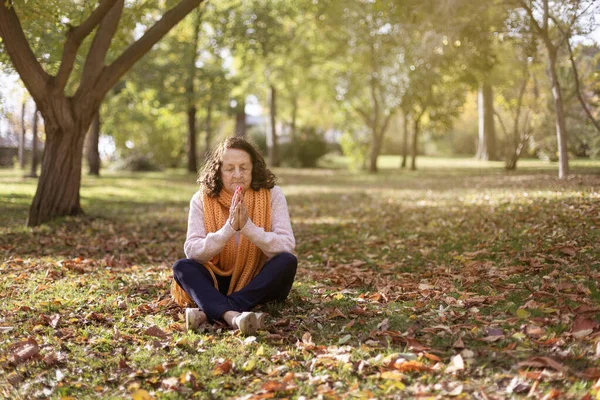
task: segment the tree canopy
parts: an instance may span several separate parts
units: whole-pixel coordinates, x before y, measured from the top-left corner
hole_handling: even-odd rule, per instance
[[[358,164],[375,173],[380,154],[411,154],[413,170],[419,154],[456,154],[476,148],[478,159],[503,159],[511,169],[522,155],[559,161],[559,177],[568,176],[568,155],[592,157],[600,153],[597,76],[599,45],[575,40],[597,29],[597,1],[498,0],[437,2],[432,0],[370,1],[255,1],[231,0],[209,3],[192,13],[202,0],[154,2],[106,0],[90,2],[15,0],[0,5],[0,60],[4,69],[18,72],[44,118],[46,159],[30,218],[32,225],[56,216],[80,212],[78,193],[83,138],[95,114],[100,110],[102,135],[116,143],[115,157],[145,156],[161,167],[186,165],[191,172],[198,168],[197,156],[207,152],[216,139],[232,133],[248,135],[266,149],[271,164],[299,165],[297,149],[329,143],[326,149],[340,148]],[[64,179],[47,176],[50,165],[63,165]],[[69,188],[64,194],[50,194],[44,184]],[[474,92],[479,92],[477,118],[473,118]]]

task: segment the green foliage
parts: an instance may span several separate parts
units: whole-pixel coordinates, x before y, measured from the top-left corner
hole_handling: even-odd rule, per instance
[[[104,111],[100,114],[104,116],[103,133],[112,136],[115,142],[120,158],[127,159],[132,156],[135,158],[150,157],[157,166],[168,167],[181,165],[184,152],[184,141],[186,126],[185,113],[177,112],[174,104],[161,105],[158,91],[150,88],[142,89],[127,81],[122,91],[108,99],[103,106]]]
[[[319,159],[330,151],[326,142],[323,137],[323,134],[314,127],[304,127],[294,136],[290,142],[281,145],[281,158],[284,165],[303,168],[311,168],[316,166]]]
[[[145,57],[134,66],[127,76],[127,81],[115,90],[114,99],[107,99],[109,106],[103,107],[103,118],[107,124],[102,130],[104,134],[114,136],[119,156],[128,158],[133,154],[134,158],[150,156],[158,166],[175,166],[182,164],[189,131],[186,113],[192,105],[196,108],[197,149],[199,155],[206,151],[206,136],[209,129],[211,134],[210,142],[214,143],[217,129],[229,116],[229,98],[235,83],[230,72],[225,68],[221,49],[215,41],[213,6],[193,13],[178,25]],[[201,23],[197,49],[193,48],[195,28],[197,23]],[[121,132],[121,123],[130,124],[133,131]],[[134,143],[136,147],[130,149],[125,145],[128,141]],[[134,110],[132,122],[127,114],[130,109]],[[193,79],[193,94],[190,89],[190,79]],[[127,132],[137,132],[130,139]],[[211,120],[208,127],[207,122],[209,111]],[[142,135],[149,135],[145,140]]]
[[[144,172],[159,171],[163,169],[162,167],[156,164],[153,158],[149,156],[144,154],[135,153],[130,155],[126,158],[118,160],[110,166],[110,170],[121,171],[140,172]]]
[[[267,138],[264,131],[257,126],[254,126],[249,128],[247,134],[252,143],[256,145],[265,158],[267,155],[268,150],[267,143]]]
[[[178,165],[185,153],[187,130],[186,109],[196,106],[199,155],[204,148],[203,138],[210,130],[213,142],[222,127],[227,126],[250,94],[258,98],[264,114],[269,112],[267,91],[271,85],[277,90],[277,123],[297,127],[290,137],[303,137],[302,127],[313,127],[318,131],[337,130],[370,134],[345,134],[342,144],[355,169],[364,167],[369,145],[385,133],[380,131],[387,116],[404,113],[413,117],[421,115],[421,148],[440,154],[474,154],[478,121],[473,100],[467,96],[484,78],[490,81],[496,94],[496,111],[508,122],[514,107],[518,57],[514,47],[532,56],[532,79],[536,80],[540,104],[533,113],[533,93],[528,93],[525,104],[533,116],[531,151],[546,159],[556,159],[555,123],[549,83],[545,73],[546,55],[538,52],[543,46],[533,38],[534,30],[522,8],[497,0],[439,2],[322,0],[316,1],[262,0],[258,1],[228,0],[208,3],[187,17],[127,74],[127,89],[120,94],[118,89],[103,110],[103,134],[114,135],[120,157],[151,155],[160,166]],[[64,0],[14,0],[34,52],[50,73],[56,72],[68,27],[80,23],[94,8],[98,2],[75,3]],[[588,123],[574,94],[573,76],[563,47],[558,53],[569,136],[569,149],[577,156],[592,157],[600,155],[600,140],[594,127]],[[171,2],[151,2],[136,0],[126,2],[120,26],[106,61],[111,62],[142,31],[151,25]],[[598,46],[575,46],[583,94],[598,120]],[[310,139],[282,148],[290,165],[312,165],[316,155],[310,155]],[[552,2],[550,11],[564,23],[590,2]],[[397,136],[383,142],[383,152],[397,155],[401,131],[392,121],[387,134]],[[585,33],[595,22],[578,21],[572,33]],[[82,46],[73,75],[78,75],[83,55],[90,45],[89,38]],[[265,141],[259,132],[249,132],[262,146]],[[555,27],[549,32],[556,43],[561,33]],[[0,45],[0,63],[7,59]],[[74,90],[77,79],[73,78],[68,90]],[[199,21],[201,34],[194,36]],[[127,147],[126,142],[134,143],[134,150]],[[210,110],[211,127],[206,125]],[[235,99],[238,109],[230,106]],[[498,140],[506,143],[505,134]]]
[[[26,37],[36,57],[46,72],[52,75],[56,74],[60,65],[65,39],[69,29],[82,23],[92,12],[97,6],[97,2],[75,2],[68,0],[17,0],[11,2],[17,12]],[[119,21],[119,27],[112,41],[106,57],[106,64],[112,63],[122,52],[125,48],[134,42],[134,31],[148,27],[155,22],[156,16],[164,12],[161,6],[154,3],[141,0],[125,1],[124,11]],[[93,34],[85,39],[80,48],[74,65],[74,69],[67,86],[67,93],[73,94],[77,88],[81,71],[85,57],[92,42]],[[12,65],[8,60],[4,47],[0,45],[0,61],[8,71],[12,71]]]
[[[462,111],[459,116],[454,122],[452,128],[447,134],[435,141],[440,154],[449,155],[455,154],[466,155],[472,155],[476,153],[477,138],[478,134],[477,94],[471,91],[466,97],[465,102],[462,107]]]
[[[346,130],[343,134],[340,140],[340,145],[344,155],[349,158],[348,167],[352,170],[366,169],[369,149],[369,141],[363,134],[361,140],[359,135],[354,136],[353,134]]]

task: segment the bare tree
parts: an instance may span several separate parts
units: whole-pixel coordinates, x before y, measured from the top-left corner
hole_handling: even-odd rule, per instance
[[[529,71],[526,59],[523,68],[523,75],[516,102],[513,112],[513,121],[512,132],[509,133],[503,120],[499,113],[494,110],[494,112],[506,137],[505,162],[505,167],[508,171],[516,169],[517,162],[525,145],[529,139],[530,135],[530,115],[528,110],[526,111],[525,120],[522,128],[520,127],[523,104],[523,100],[525,95],[529,79]]]
[[[212,120],[213,104],[213,100],[211,96],[206,106],[206,110],[205,129],[206,133],[205,140],[205,157],[208,158],[210,153],[211,148],[212,130]]]
[[[275,167],[280,166],[279,150],[276,125],[277,107],[276,109],[277,99],[277,91],[274,85],[270,85],[269,90],[270,121],[270,145],[268,148],[268,157],[269,165]]]
[[[569,173],[566,124],[562,93],[557,71],[558,51],[568,39],[567,35],[556,35],[555,25],[565,32],[569,32],[592,7],[598,8],[598,3],[593,0],[567,0],[559,2],[552,2],[548,0],[518,0],[517,4],[525,10],[534,33],[544,43],[548,56],[548,73],[550,78],[554,103],[556,123],[556,131],[559,159],[559,179],[565,179]],[[555,22],[550,25],[550,21]]]
[[[479,119],[478,126],[478,144],[476,156],[477,159],[486,161],[497,159],[496,148],[496,138],[494,122],[494,116],[493,111],[494,107],[493,102],[494,94],[492,86],[488,80],[484,80],[481,84],[478,90],[478,115]]]
[[[402,154],[402,160],[399,168],[405,168],[407,164],[408,153],[409,131],[409,122],[411,115],[404,109],[408,108],[403,102],[401,107],[402,111],[403,119],[403,131]]]
[[[583,96],[580,87],[580,79],[572,48],[570,41],[572,34],[570,28],[566,31],[561,27],[559,21],[553,18],[553,20],[561,32],[564,36],[566,43],[569,55],[569,59],[571,64],[574,76],[575,89],[576,95],[586,115],[595,128],[600,132],[600,124],[595,119],[591,113]]]

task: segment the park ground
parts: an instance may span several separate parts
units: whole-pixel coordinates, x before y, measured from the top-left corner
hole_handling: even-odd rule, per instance
[[[288,202],[298,246],[299,271],[288,301],[263,307],[270,315],[270,328],[246,338],[220,324],[209,325],[196,334],[183,330],[182,311],[168,299],[172,263],[183,256],[188,201],[196,189],[195,176],[176,170],[154,173],[104,173],[101,178],[84,177],[81,192],[85,216],[66,218],[34,229],[23,227],[37,181],[13,169],[0,171],[0,397],[69,399],[306,398],[340,399],[405,398],[511,399],[520,397],[600,400],[600,161],[572,160],[572,176],[558,181],[555,164],[524,160],[515,172],[505,172],[501,163],[482,163],[469,159],[420,159],[416,173],[398,169],[398,158],[382,158],[380,174],[373,175],[338,169],[275,169]]]

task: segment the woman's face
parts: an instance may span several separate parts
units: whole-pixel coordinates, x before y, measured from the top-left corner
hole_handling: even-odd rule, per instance
[[[221,179],[223,183],[223,188],[229,192],[234,192],[237,186],[241,186],[245,191],[250,187],[252,180],[252,163],[251,156],[246,151],[239,149],[229,148],[224,151],[221,168]]]

